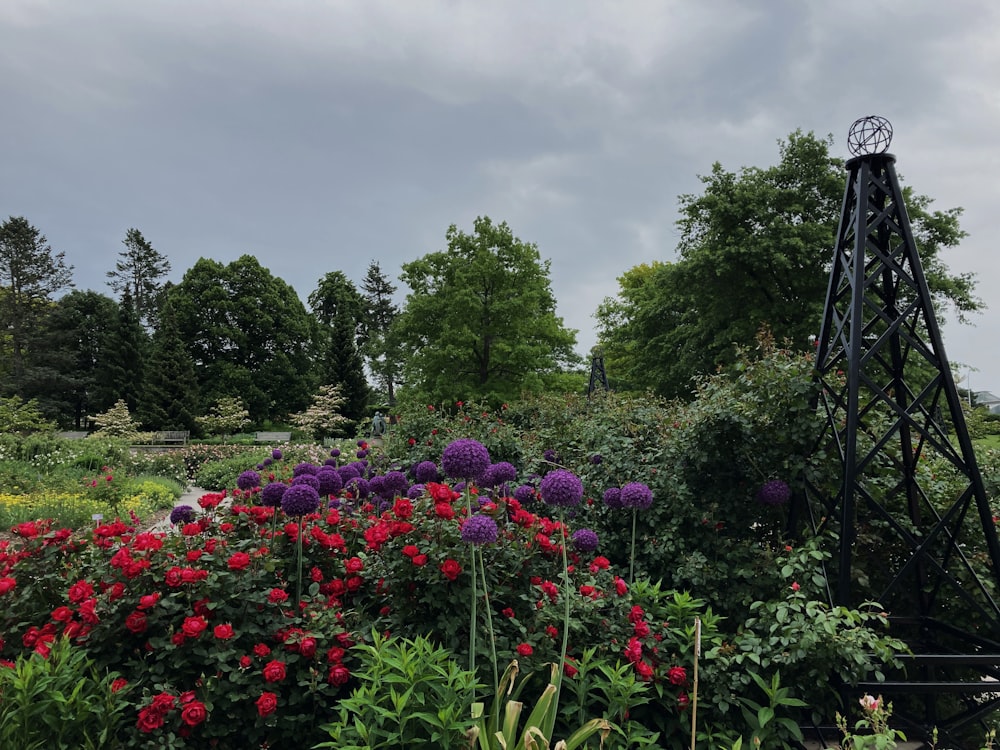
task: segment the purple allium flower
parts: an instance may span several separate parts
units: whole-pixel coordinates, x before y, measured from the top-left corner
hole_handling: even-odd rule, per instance
[[[771,480],[762,485],[756,496],[757,502],[763,505],[772,506],[778,506],[786,504],[789,500],[791,496],[791,489],[783,480]]]
[[[652,493],[648,486],[642,483],[636,482],[632,482],[625,485],[621,488],[620,499],[623,507],[633,507],[642,510],[648,509],[652,504]]]
[[[372,494],[382,497],[384,497],[386,492],[384,476],[380,475],[372,476],[368,481],[369,489]]]
[[[293,469],[293,476],[299,476],[304,474],[315,475],[320,468],[310,462],[303,462],[296,465]]]
[[[263,463],[258,463],[257,465],[256,463],[255,469],[259,471],[264,469],[265,467]]]
[[[311,487],[318,492],[320,486],[320,482],[316,475],[309,474],[303,474],[292,478],[291,484],[293,486],[306,485]]]
[[[370,494],[370,490],[368,481],[360,477],[353,477],[345,482],[344,489],[350,491],[353,496],[358,499],[364,499]]]
[[[345,485],[346,485],[349,480],[361,476],[361,472],[355,466],[348,464],[337,469]]]
[[[624,507],[621,498],[621,489],[617,487],[612,487],[607,489],[606,489],[603,495],[603,500],[606,506],[610,508],[617,509]]]
[[[436,464],[431,461],[424,461],[415,465],[411,470],[415,480],[419,483],[435,482],[438,478],[438,469]]]
[[[356,443],[356,445],[360,448],[366,445],[366,441],[363,439],[358,439]]]
[[[339,473],[334,468],[323,468],[317,473],[316,478],[319,484],[318,490],[320,495],[327,496],[335,494],[341,490],[343,486],[343,481]]]
[[[535,499],[535,489],[532,485],[524,484],[516,488],[514,492],[514,498],[523,504],[531,501]]]
[[[324,466],[330,467],[336,469],[340,464],[335,460],[337,459],[329,458],[324,461],[323,467]]]
[[[272,465],[274,460],[270,457],[266,457],[260,464],[264,467],[268,467]]]
[[[583,552],[591,552],[597,549],[599,542],[598,535],[593,530],[584,528],[578,530],[571,535],[571,543],[576,550]]]
[[[320,506],[320,498],[316,489],[307,484],[299,484],[288,487],[281,500],[281,507],[285,515],[294,517],[306,515],[315,511]]]
[[[416,500],[422,496],[425,490],[425,485],[421,484],[413,484],[407,492],[407,497],[412,500]]]
[[[545,461],[553,463],[559,463],[559,457],[555,450],[551,449],[546,449],[543,453],[543,457]]]
[[[170,513],[169,519],[171,524],[178,525],[195,522],[196,512],[192,506],[184,504],[175,506]]]
[[[590,462],[594,465],[598,465],[602,463],[603,459],[600,454],[593,454],[590,458]]]
[[[442,454],[441,465],[446,476],[457,479],[467,479],[480,480],[490,463],[489,453],[485,446],[473,439],[458,439],[446,446]]]
[[[247,491],[260,486],[261,478],[257,471],[248,470],[243,472],[238,476],[236,484],[240,490]]]
[[[275,460],[280,460],[283,458],[283,454],[281,450],[277,448],[272,450],[271,456]]]
[[[263,506],[270,507],[279,507],[283,496],[289,486],[281,482],[272,482],[264,486],[259,496],[259,501]]]
[[[400,495],[404,495],[409,487],[409,482],[404,474],[399,471],[389,471],[384,476],[384,486],[387,492],[388,496],[392,497]]]
[[[488,515],[476,514],[467,519],[462,525],[461,530],[461,537],[463,541],[476,545],[495,542],[498,537],[498,528],[495,520]]]
[[[539,489],[542,500],[549,505],[571,507],[579,504],[583,496],[583,486],[581,480],[572,472],[562,469],[550,471],[542,480]]]
[[[353,462],[349,465],[354,467],[358,471],[358,475],[364,477],[368,469],[368,463],[363,460],[359,460]]]
[[[491,487],[496,487],[506,482],[511,482],[515,481],[517,474],[517,470],[513,465],[508,462],[499,462],[489,466],[486,471],[483,480],[484,486]]]
[[[368,456],[369,451],[366,449],[359,449],[356,453],[356,457],[359,459],[363,459]]]
[[[329,455],[333,458],[337,458],[341,455],[341,451],[337,448],[332,448],[330,451]]]

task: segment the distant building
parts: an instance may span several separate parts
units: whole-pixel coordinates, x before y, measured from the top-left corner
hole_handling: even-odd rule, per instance
[[[1000,414],[1000,398],[992,393],[987,391],[973,392],[972,398],[974,407],[984,407],[994,414]]]

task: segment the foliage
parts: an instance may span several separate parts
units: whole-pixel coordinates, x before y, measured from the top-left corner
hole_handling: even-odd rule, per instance
[[[137,228],[129,228],[122,243],[126,247],[119,254],[114,270],[107,272],[108,284],[115,291],[123,295],[128,294],[132,301],[140,321],[150,324],[155,316],[162,287],[161,281],[170,271],[171,265],[165,256],[153,248]]]
[[[359,683],[348,698],[339,701],[337,720],[323,727],[332,739],[315,747],[363,750],[367,748],[469,748],[468,732],[473,726],[472,701],[476,685],[476,673],[462,669],[446,650],[421,637],[410,639],[386,637],[372,630],[370,643],[358,643],[352,649],[358,660],[355,676]]]
[[[345,427],[352,422],[340,412],[346,402],[339,385],[325,385],[320,387],[319,392],[313,398],[313,402],[307,410],[289,417],[290,422],[319,441],[328,436],[343,435]]]
[[[254,423],[279,418],[305,407],[317,379],[312,370],[314,348],[311,318],[295,291],[284,281],[275,277],[252,256],[245,255],[226,265],[202,257],[166,295],[175,308],[179,333],[196,365],[199,392],[205,406],[225,397],[241,397]]]
[[[200,410],[199,392],[194,363],[179,330],[175,310],[168,300],[159,311],[158,324],[151,337],[149,353],[146,364],[145,388],[140,413],[142,423],[149,428],[160,430],[185,430],[197,433],[199,424],[196,418]]]
[[[25,750],[60,749],[108,750],[123,746],[115,739],[127,705],[114,673],[101,673],[87,656],[85,650],[72,646],[69,638],[61,637],[43,651],[18,656],[14,663],[0,666],[0,746]]]
[[[72,266],[66,266],[64,252],[54,252],[43,234],[23,217],[10,216],[0,227],[0,328],[10,336],[9,380],[5,385],[6,395],[16,394],[24,396],[22,391],[26,375],[26,360],[35,344],[39,329],[38,325],[54,294],[72,285]]]
[[[129,409],[124,399],[120,399],[104,413],[88,417],[98,429],[89,435],[87,439],[102,438],[121,438],[130,439],[135,437],[138,433],[138,424],[132,419]]]
[[[480,399],[497,403],[518,396],[522,391],[535,392],[545,389],[546,377],[577,361],[572,351],[576,333],[565,328],[555,311],[556,304],[550,288],[548,261],[542,262],[536,246],[516,238],[506,223],[494,225],[487,216],[475,219],[472,235],[450,226],[446,234],[448,248],[403,265],[402,279],[410,288],[402,314],[397,318],[395,334],[404,352],[404,377],[406,384],[424,403],[462,399]]]
[[[881,696],[876,697],[866,694],[858,701],[862,708],[862,717],[857,720],[852,731],[847,725],[847,719],[838,712],[836,718],[838,727],[843,735],[842,747],[846,750],[889,750],[897,747],[897,740],[906,741],[904,733],[889,726],[889,720],[892,714],[892,704],[884,702]]]
[[[229,434],[238,432],[244,427],[250,424],[250,415],[240,397],[230,396],[224,396],[219,398],[215,404],[208,413],[198,418],[197,422],[210,434]]]
[[[392,328],[400,312],[393,300],[396,289],[383,272],[378,261],[372,260],[369,265],[362,285],[365,308],[362,323],[360,350],[378,384],[383,389],[389,405],[395,404],[395,390],[402,367],[400,346]]]
[[[633,388],[649,388],[662,395],[692,397],[692,377],[707,374],[737,359],[736,348],[750,346],[761,327],[768,327],[779,341],[787,340],[793,349],[808,351],[809,337],[818,333],[844,185],[842,163],[830,155],[831,140],[796,131],[779,143],[779,164],[767,168],[747,167],[732,173],[716,162],[710,175],[702,176],[703,193],[680,196],[678,261],[637,267],[621,276],[619,300],[606,300],[597,312],[608,373]],[[904,198],[934,300],[940,306],[950,304],[962,315],[982,306],[973,295],[974,279],[970,274],[950,274],[939,256],[942,250],[956,246],[964,235],[957,222],[962,209],[930,211],[930,199],[904,189]]]
[[[35,432],[51,432],[55,426],[44,418],[35,399],[25,401],[20,397],[15,395],[8,398],[0,398],[0,432],[24,434]]]
[[[136,412],[144,398],[145,357],[148,346],[148,337],[140,322],[130,295],[126,290],[109,328],[105,331],[95,375],[96,386],[93,401],[97,409],[106,409],[117,401],[124,401],[132,413]]]

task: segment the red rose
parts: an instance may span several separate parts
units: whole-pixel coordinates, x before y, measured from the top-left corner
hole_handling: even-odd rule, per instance
[[[645,618],[645,613],[641,606],[635,604],[632,608],[628,617],[628,620],[634,624],[635,623]]]
[[[160,592],[158,591],[154,594],[148,594],[139,597],[139,609],[149,609],[155,605],[160,599]]]
[[[428,556],[425,554],[418,554],[411,558],[412,563],[418,567],[426,565],[428,561]]]
[[[78,611],[79,616],[83,621],[92,625],[99,622],[99,618],[96,612],[96,608],[97,600],[94,598],[90,598],[80,604]]]
[[[554,639],[558,637],[558,629],[554,626],[548,625],[545,629],[547,635]]]
[[[346,651],[342,648],[334,646],[327,651],[326,657],[328,662],[335,663],[339,663],[342,661]]]
[[[531,645],[527,643],[520,643],[516,648],[516,652],[523,657],[530,657],[533,653],[533,649]]]
[[[348,574],[356,574],[360,572],[364,569],[364,563],[360,558],[355,556],[349,559],[345,564],[345,569]]]
[[[418,547],[414,545],[405,545],[402,550],[402,554],[408,557],[412,558],[419,554],[420,554]]]
[[[0,595],[6,594],[13,590],[16,586],[16,579],[9,577],[0,578]]]
[[[234,636],[234,632],[233,627],[228,623],[221,624],[214,627],[213,632],[215,638],[221,640],[226,640]]]
[[[437,502],[435,505],[435,514],[442,519],[449,520],[453,519],[455,515],[454,509],[449,502]]]
[[[272,603],[282,603],[288,600],[288,594],[284,590],[277,588],[272,588],[267,599]]]
[[[208,621],[202,616],[186,617],[182,625],[181,630],[186,637],[193,638],[199,637],[208,627]]]
[[[299,654],[306,658],[311,658],[315,655],[317,648],[317,644],[315,639],[311,637],[303,638],[299,645]]]
[[[69,600],[74,603],[79,603],[91,597],[94,591],[93,586],[84,580],[80,580],[75,583],[69,588],[68,595]]]
[[[53,621],[66,623],[73,618],[73,610],[66,606],[61,606],[54,609],[50,615]]]
[[[175,707],[175,700],[174,696],[168,693],[162,692],[153,697],[150,709],[162,714],[164,714],[171,710]]]
[[[639,621],[634,624],[634,634],[640,638],[648,636],[650,633],[650,627],[646,621]]]
[[[447,559],[441,564],[440,569],[443,574],[448,580],[452,581],[456,580],[458,576],[462,571],[460,564],[451,558]]]
[[[250,564],[250,556],[245,552],[234,552],[232,556],[229,559],[228,565],[230,570],[245,570]]]
[[[188,550],[186,554],[186,560],[192,563],[197,562],[200,557],[204,554],[202,549],[194,549],[192,550]]]
[[[508,607],[502,610],[503,615],[508,618],[514,618],[515,614],[512,608]]]
[[[174,566],[166,571],[165,576],[165,581],[166,585],[173,588],[178,587],[183,583],[182,579],[181,568]]]
[[[206,709],[203,703],[199,701],[193,700],[185,705],[181,712],[181,721],[188,726],[193,727],[201,723],[206,719],[207,713]]]
[[[146,616],[143,612],[135,611],[126,616],[125,626],[132,634],[141,634],[147,629],[147,620]]]
[[[286,677],[286,667],[284,662],[273,660],[264,666],[262,673],[266,682],[278,682],[282,680]]]
[[[260,717],[266,717],[273,713],[277,707],[277,698],[276,694],[269,692],[262,692],[256,703],[257,710]]]
[[[685,684],[687,680],[685,667],[675,666],[668,669],[667,676],[669,682],[674,685],[681,685]]]
[[[240,668],[244,670],[249,669],[252,665],[252,660],[249,656],[245,655],[240,658],[239,664],[240,662]]]
[[[119,677],[114,680],[111,685],[111,692],[116,693],[128,686],[128,681],[124,678]]]
[[[634,668],[641,679],[646,680],[652,679],[653,674],[653,667],[648,663],[644,661],[635,662]]]
[[[171,643],[175,646],[179,647],[183,645],[185,641],[185,637],[183,632],[175,632],[171,637]]]
[[[262,643],[258,643],[253,647],[253,651],[255,655],[261,658],[264,658],[270,655],[271,651],[270,647]]]
[[[345,684],[350,678],[350,672],[348,668],[341,664],[335,664],[330,668],[328,678],[329,685],[330,684],[338,686]]]
[[[140,731],[144,733],[150,733],[163,726],[164,720],[163,714],[156,711],[151,708],[145,708],[140,710],[137,725]]]
[[[628,590],[628,586],[626,582],[620,577],[616,577],[615,581],[615,585],[616,593],[620,596],[624,596]]]
[[[628,646],[624,650],[624,654],[629,661],[635,663],[641,660],[642,654],[642,646],[637,638],[634,637],[629,640]]]

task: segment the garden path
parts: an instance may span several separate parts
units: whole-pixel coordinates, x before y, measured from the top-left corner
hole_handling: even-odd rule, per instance
[[[199,487],[189,486],[181,496],[175,501],[175,507],[181,505],[189,505],[197,511],[199,510],[198,500],[205,494],[211,491]],[[169,515],[169,511],[165,511],[162,517],[155,521],[149,530],[156,532],[170,532],[173,528],[170,522]],[[223,502],[229,501],[228,497]]]

